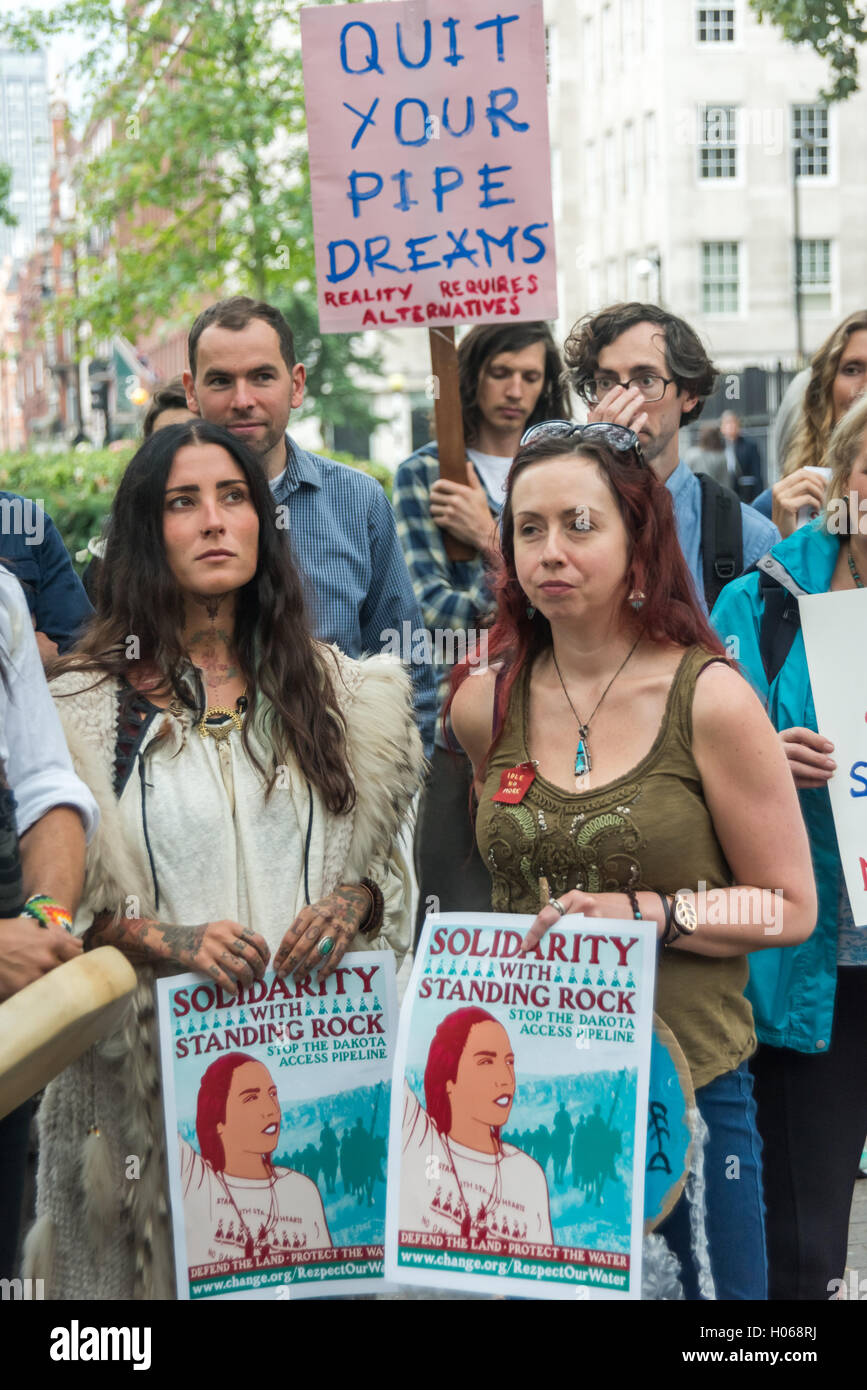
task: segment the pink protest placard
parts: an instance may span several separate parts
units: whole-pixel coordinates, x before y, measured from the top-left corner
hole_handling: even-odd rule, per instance
[[[552,319],[557,315],[556,274],[549,149],[542,0],[520,0],[505,6],[484,0],[400,0],[396,3],[309,7],[302,10],[302,34],[320,325],[326,333],[409,325]]]

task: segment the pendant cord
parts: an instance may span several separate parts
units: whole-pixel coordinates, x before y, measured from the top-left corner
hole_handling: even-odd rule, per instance
[[[499,1205],[502,1193],[500,1166],[502,1159],[502,1142],[497,1138],[498,1148],[495,1155],[495,1170],[494,1181],[490,1192],[480,1208],[483,1220]],[[442,1133],[441,1137],[452,1167],[461,1201],[466,1213],[466,1219],[471,1225],[473,1220],[472,1211],[463,1190],[454,1156],[447,1134]]]
[[[557,662],[556,654],[552,645],[552,659],[564,694],[578,724],[580,736],[586,739],[590,724],[614,682],[622,671],[634,653],[641,640],[640,636],[638,637],[625,658],[612,677],[596,704],[586,723],[583,722],[570,697]]]
[[[850,541],[848,548],[848,566],[854,582],[857,588],[861,589],[865,587],[864,583],[856,566],[852,554]]]

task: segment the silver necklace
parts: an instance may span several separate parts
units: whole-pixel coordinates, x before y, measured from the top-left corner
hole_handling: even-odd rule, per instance
[[[588,740],[590,725],[611,687],[634,653],[641,639],[639,636],[605,688],[586,722],[582,720],[569,695],[559,667],[553,647],[552,648],[552,659],[564,694],[578,724],[579,738],[576,754],[574,771],[576,776],[582,776],[592,770],[592,763]]]

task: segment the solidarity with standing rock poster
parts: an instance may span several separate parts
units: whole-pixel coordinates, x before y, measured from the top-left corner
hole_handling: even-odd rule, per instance
[[[401,1014],[391,1103],[386,1261],[387,1277],[398,1283],[550,1298],[640,1298],[645,1161],[655,960],[654,924],[567,917],[524,957],[519,948],[533,918],[490,914],[442,914],[427,921]]]
[[[184,1299],[298,1297],[382,1290],[387,1130],[396,1016],[394,958],[388,950],[347,954],[328,980],[281,980],[268,971],[264,979],[231,995],[196,974],[158,980],[164,1102],[178,1297]]]

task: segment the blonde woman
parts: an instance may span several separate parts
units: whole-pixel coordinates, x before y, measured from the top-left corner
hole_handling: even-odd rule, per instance
[[[749,993],[761,1045],[753,1061],[765,1178],[771,1299],[826,1299],[844,1270],[853,1185],[867,1124],[867,931],[853,928],[826,783],[837,774],[832,745],[818,730],[802,635],[784,594],[817,593],[866,587],[867,581],[867,395],[843,415],[832,435],[825,460],[831,469],[827,510],[819,519],[788,536],[770,551],[773,584],[756,572],[739,578],[723,590],[711,618],[721,637],[738,637],[740,664],[765,702],[788,757],[809,835],[818,892],[818,918],[815,932],[802,943],[751,955]],[[766,669],[760,647],[773,654],[772,638],[785,638],[776,648],[778,662],[788,639],[792,642],[778,670]],[[843,679],[847,653],[840,651],[840,672]]]
[[[782,462],[782,477],[756,499],[754,505],[774,521],[784,539],[796,529],[800,510],[806,506],[816,513],[821,510],[825,496],[825,478],[809,470],[828,465],[825,456],[832,430],[867,388],[867,308],[851,314],[836,328],[815,354],[798,421],[790,445]]]

